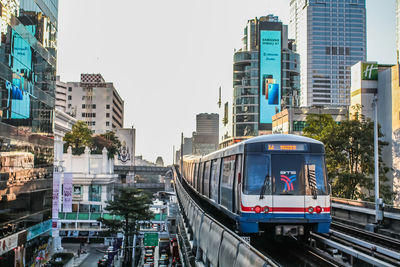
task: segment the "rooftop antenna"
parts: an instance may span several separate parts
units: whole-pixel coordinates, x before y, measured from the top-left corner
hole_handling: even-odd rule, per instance
[[[217,103],[218,105],[220,109],[221,107],[221,85],[219,88],[219,99]]]

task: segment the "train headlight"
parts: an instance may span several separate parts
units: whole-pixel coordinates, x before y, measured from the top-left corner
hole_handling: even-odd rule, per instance
[[[310,213],[313,213],[314,212],[314,208],[310,206],[308,209],[309,214]]]
[[[254,210],[256,213],[260,213],[262,210],[263,209],[259,206],[255,206],[254,209]]]
[[[320,206],[316,206],[315,211],[317,212],[315,213],[319,213],[318,214],[322,212],[322,208]]]
[[[267,206],[264,207],[264,212],[267,213],[269,212],[269,207]]]

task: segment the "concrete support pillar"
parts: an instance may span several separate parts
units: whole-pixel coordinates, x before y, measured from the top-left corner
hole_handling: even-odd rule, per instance
[[[104,147],[102,151],[102,174],[107,174],[108,172],[108,152],[106,148]]]
[[[86,145],[84,152],[84,159],[85,165],[84,163],[84,168],[83,172],[89,174],[90,174],[90,150]]]
[[[67,172],[71,172],[72,170],[72,148],[70,145],[67,150],[67,153],[65,161],[66,166],[65,167],[65,171]]]

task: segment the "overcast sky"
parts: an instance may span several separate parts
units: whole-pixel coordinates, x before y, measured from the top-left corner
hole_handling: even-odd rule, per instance
[[[112,1],[98,0],[59,0],[58,57],[57,71],[63,81],[79,81],[81,73],[101,73],[107,82],[112,82],[125,102],[124,128],[134,126],[137,132],[136,143],[136,154],[154,162],[158,156],[162,156],[166,164],[172,163],[173,145],[179,147],[181,131],[188,137],[195,129],[195,116],[199,113],[218,113],[218,86],[222,87],[224,100],[232,98],[232,61],[234,49],[240,48],[243,29],[248,19],[269,14],[277,15],[287,25],[289,21],[289,0],[167,0],[116,0]],[[374,60],[380,63],[395,63],[395,0],[367,0],[367,48],[368,60]]]

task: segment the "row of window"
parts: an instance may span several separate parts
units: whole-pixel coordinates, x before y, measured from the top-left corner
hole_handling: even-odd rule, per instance
[[[240,176],[241,164],[242,155],[233,155],[226,157],[207,161],[202,163],[186,162],[184,163],[183,174],[186,179],[198,192],[231,211],[234,212],[238,211],[237,196],[239,193],[236,189],[239,182],[238,180]]]
[[[82,109],[89,108],[87,109],[93,108],[91,109],[96,109],[96,104],[89,104],[85,105],[87,104],[82,104]]]
[[[96,117],[96,113],[82,113],[82,117],[87,117],[89,118],[94,117],[92,118]]]

